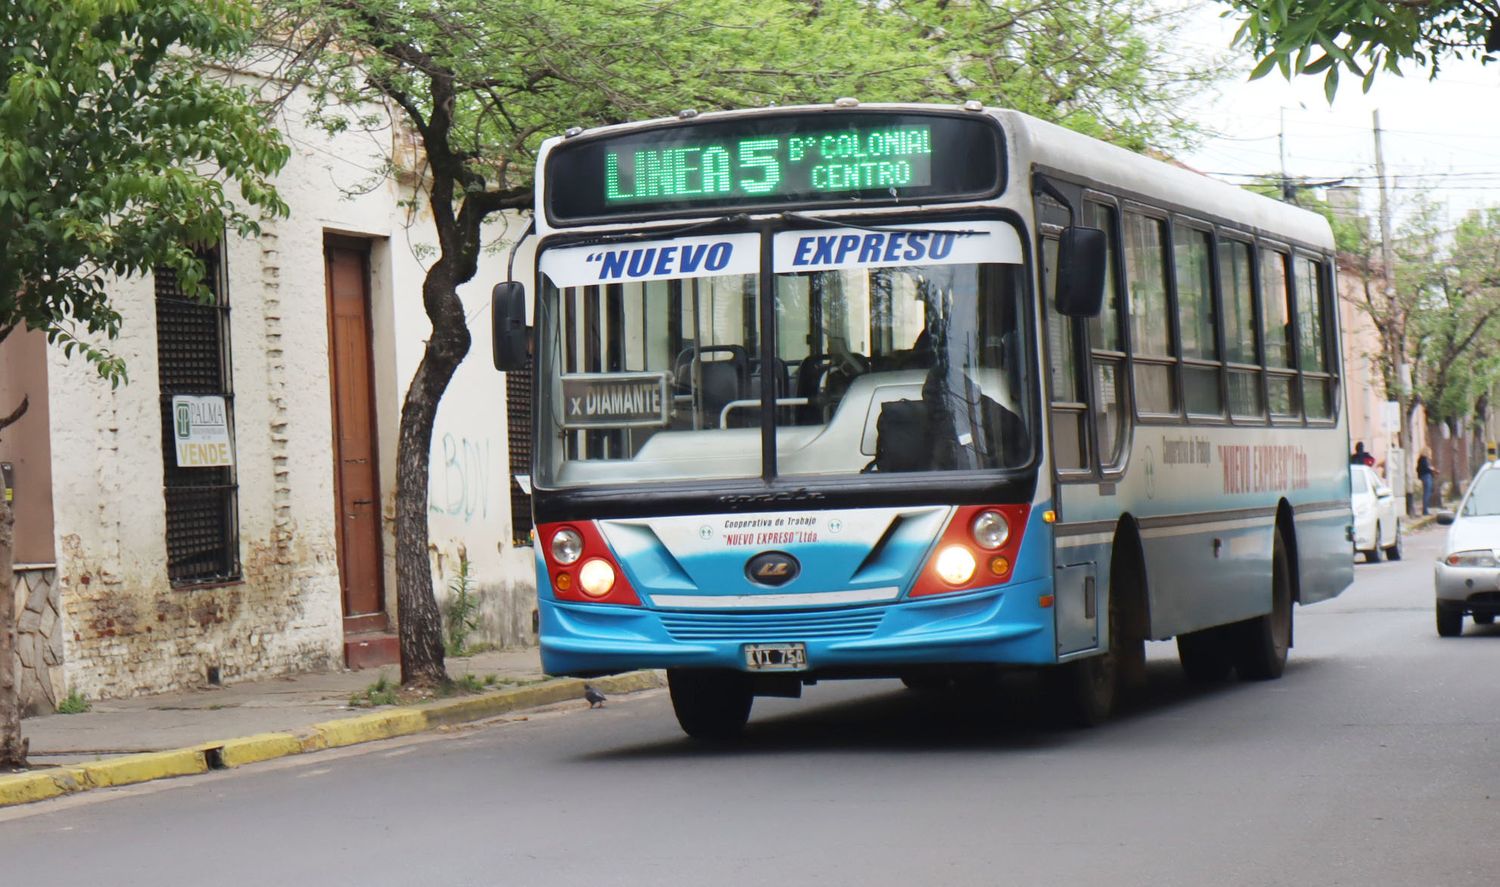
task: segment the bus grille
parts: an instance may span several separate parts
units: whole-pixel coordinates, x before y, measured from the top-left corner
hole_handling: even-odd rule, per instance
[[[883,610],[868,610],[815,613],[793,613],[673,614],[660,616],[662,625],[676,641],[794,641],[816,639],[857,639],[867,637],[874,633],[884,615]]]

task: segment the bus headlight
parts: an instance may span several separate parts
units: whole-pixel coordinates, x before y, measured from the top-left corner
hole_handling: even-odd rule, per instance
[[[983,549],[992,551],[1000,548],[1008,541],[1009,533],[1009,526],[1004,516],[997,511],[988,510],[980,513],[974,520],[972,524],[972,534],[976,544]]]
[[[935,572],[945,582],[951,585],[960,586],[966,583],[973,577],[976,567],[975,556],[963,545],[950,545],[940,552],[934,566]]]
[[[563,528],[553,535],[551,542],[551,552],[555,561],[562,565],[570,565],[576,562],[582,554],[583,548],[583,539],[578,532],[570,528]]]
[[[597,598],[602,598],[608,595],[614,586],[616,578],[615,569],[603,559],[595,558],[584,563],[579,572],[579,586],[581,591],[590,597]]]

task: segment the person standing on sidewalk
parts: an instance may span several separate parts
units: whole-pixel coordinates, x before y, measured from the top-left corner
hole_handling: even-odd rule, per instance
[[[1422,487],[1422,515],[1428,515],[1435,483],[1435,476],[1439,473],[1433,465],[1430,456],[1430,450],[1424,449],[1419,457],[1416,467],[1416,472]]]

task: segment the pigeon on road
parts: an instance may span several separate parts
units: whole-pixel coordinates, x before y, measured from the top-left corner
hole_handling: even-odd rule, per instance
[[[590,685],[586,684],[584,688],[584,698],[590,703],[590,708],[603,707],[607,697],[603,694],[595,689]]]

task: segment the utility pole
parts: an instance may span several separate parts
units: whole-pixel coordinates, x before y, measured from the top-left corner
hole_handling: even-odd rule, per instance
[[[1383,156],[1379,110],[1373,110],[1373,121],[1376,173],[1379,183],[1380,207],[1381,256],[1388,316],[1385,335],[1389,356],[1392,362],[1396,399],[1399,405],[1398,443],[1402,453],[1403,463],[1400,467],[1402,487],[1406,487],[1406,460],[1410,459],[1408,417],[1410,378],[1404,353],[1406,319],[1400,308],[1395,281],[1395,267],[1392,248],[1391,216]],[[1411,513],[1411,502],[1408,494],[1407,509]]]
[[[1287,171],[1285,129],[1285,106],[1280,107],[1279,147],[1280,169],[1280,181],[1281,199],[1285,202],[1291,203],[1295,202],[1295,191],[1291,185]]]

